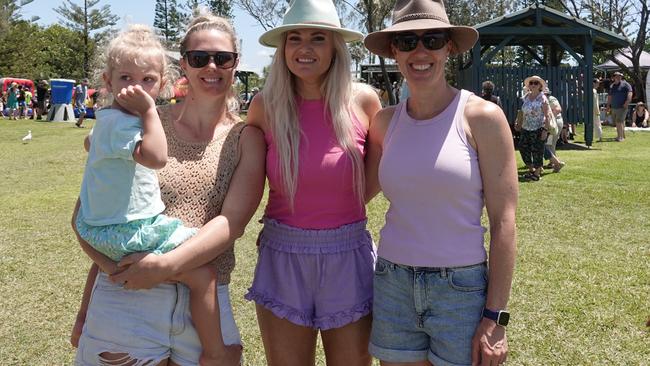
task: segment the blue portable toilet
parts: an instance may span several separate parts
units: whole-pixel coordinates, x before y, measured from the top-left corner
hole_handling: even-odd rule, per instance
[[[72,94],[76,80],[66,79],[50,79],[51,95],[51,107],[48,114],[48,121],[75,121],[74,112],[72,105]]]

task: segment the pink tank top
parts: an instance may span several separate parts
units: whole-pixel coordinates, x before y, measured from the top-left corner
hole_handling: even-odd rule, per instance
[[[299,171],[293,212],[291,209],[288,198],[285,193],[278,158],[277,147],[269,133],[265,137],[268,148],[266,158],[266,167],[270,190],[265,216],[291,226],[307,229],[330,229],[365,219],[365,206],[361,204],[354,191],[352,162],[337,141],[329,113],[325,113],[324,100],[298,100],[298,113],[301,135],[299,150]],[[361,153],[365,154],[364,146],[367,133],[352,112],[352,119],[355,126],[354,134],[357,147]]]
[[[408,115],[405,102],[400,103],[396,109],[385,136],[383,152],[379,168],[379,178],[381,187],[390,204],[385,219],[385,226],[381,229],[378,255],[392,262],[406,265],[428,267],[451,267],[471,265],[485,261],[484,236],[485,229],[481,225],[483,202],[482,182],[476,150],[468,143],[463,126],[463,111],[471,92],[462,90],[442,113],[429,120],[415,120]]]

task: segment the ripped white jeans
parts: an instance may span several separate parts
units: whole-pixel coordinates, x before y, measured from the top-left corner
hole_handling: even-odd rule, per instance
[[[162,284],[150,290],[124,290],[122,286],[111,283],[106,274],[100,272],[96,280],[79,344],[75,364],[80,366],[111,365],[127,365],[131,366],[154,365],[167,358],[182,366],[197,365],[201,350],[200,341],[192,324],[189,306],[189,289],[181,284]],[[233,317],[228,285],[222,285],[217,287],[220,311],[222,334],[225,344],[241,344],[241,337]],[[110,361],[98,356],[103,353],[126,354],[122,359]]]

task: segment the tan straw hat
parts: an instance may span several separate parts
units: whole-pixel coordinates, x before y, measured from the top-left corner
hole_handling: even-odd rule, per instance
[[[478,33],[473,27],[451,25],[448,19],[444,5],[443,0],[397,0],[394,7],[392,17],[392,25],[380,31],[371,33],[366,37],[364,42],[366,47],[372,52],[378,55],[389,58],[393,58],[391,47],[392,38],[395,33],[408,31],[444,29],[448,30],[451,39],[455,45],[455,47],[451,54],[460,54],[472,48],[478,38]]]
[[[342,35],[344,40],[348,42],[359,40],[363,38],[363,34],[359,32],[341,27],[340,20],[334,4],[332,0],[291,0],[288,8],[284,16],[282,25],[266,32],[258,39],[262,45],[272,47],[278,47],[283,40],[283,34],[288,31],[296,29],[308,28],[321,29],[336,32]]]
[[[547,88],[547,84],[546,81],[539,76],[535,75],[527,77],[524,81],[524,87],[530,90],[529,86],[529,82],[532,80],[535,80],[539,82],[541,87],[540,91],[541,90],[542,91]]]

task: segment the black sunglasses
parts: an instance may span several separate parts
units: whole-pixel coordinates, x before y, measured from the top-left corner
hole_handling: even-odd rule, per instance
[[[449,36],[447,32],[427,32],[420,36],[412,32],[397,33],[393,38],[393,43],[400,52],[409,52],[417,48],[418,41],[422,41],[424,47],[429,50],[437,50],[443,48],[449,40]]]
[[[235,66],[238,56],[236,52],[221,51],[211,52],[199,50],[193,50],[191,51],[186,51],[183,56],[185,57],[189,65],[194,68],[202,68],[209,64],[210,59],[212,59],[217,67],[223,69],[229,69]]]

